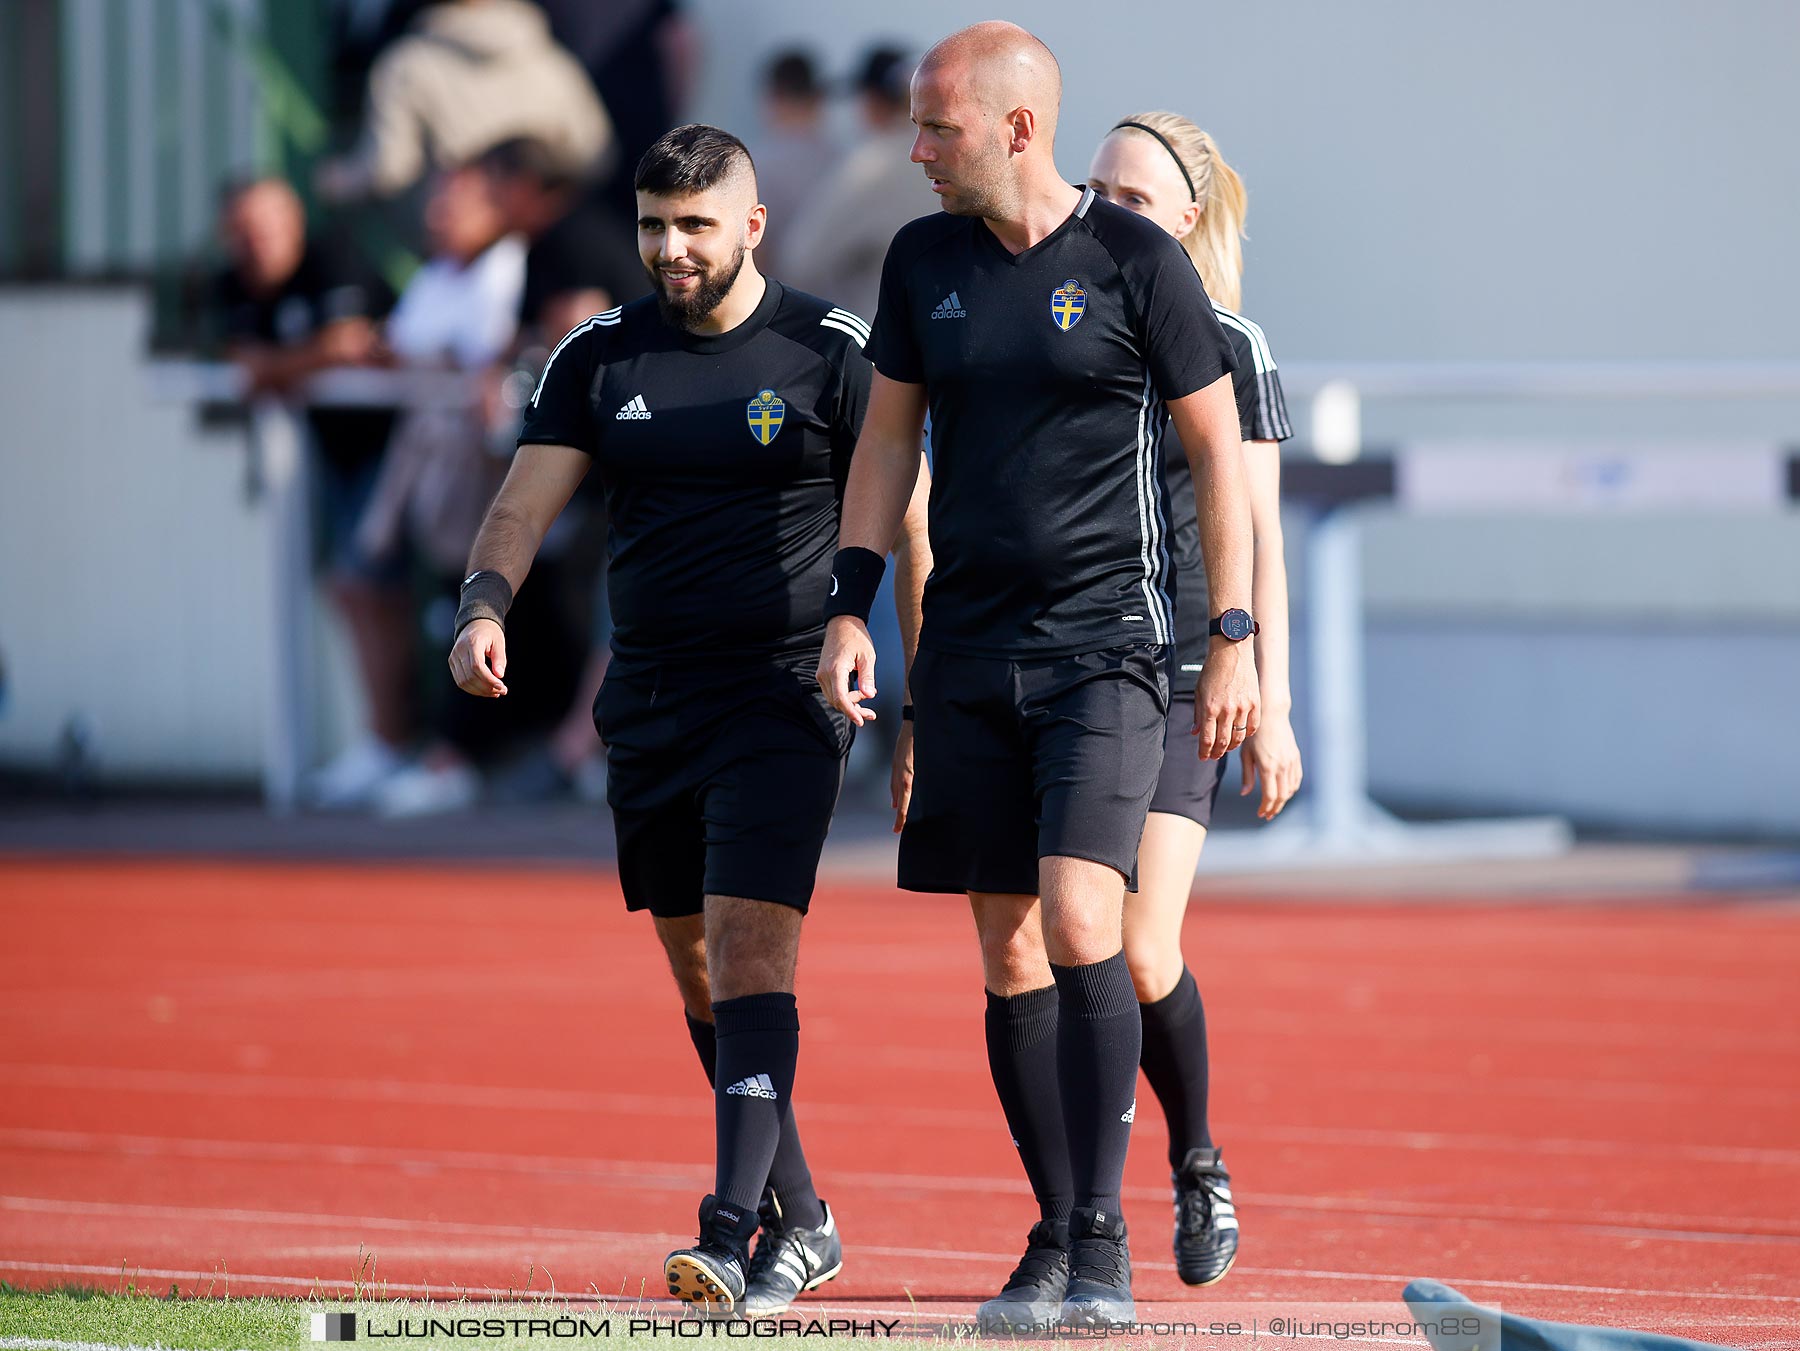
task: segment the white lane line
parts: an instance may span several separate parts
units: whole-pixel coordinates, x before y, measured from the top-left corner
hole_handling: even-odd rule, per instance
[[[572,1229],[553,1226],[519,1225],[371,1216],[356,1216],[219,1207],[191,1207],[8,1196],[0,1196],[0,1212],[123,1218],[215,1224],[242,1224],[379,1231],[407,1234],[473,1234],[524,1239],[538,1238],[607,1242],[691,1242],[691,1235]]]
[[[0,1147],[140,1157],[173,1157],[199,1160],[368,1167],[425,1176],[444,1169],[493,1172],[558,1180],[585,1179],[597,1185],[652,1192],[703,1190],[712,1177],[711,1165],[344,1145],[229,1141],[0,1128]],[[1800,1219],[1623,1211],[1584,1211],[1574,1215],[1550,1208],[1388,1199],[1320,1197],[1263,1192],[1250,1199],[1263,1211],[1293,1210],[1381,1217],[1540,1224],[1634,1236],[1732,1242],[1800,1240]],[[865,1187],[886,1193],[916,1192],[1021,1196],[1029,1193],[1026,1183],[1017,1179],[833,1171],[834,1184],[848,1188]],[[1124,1193],[1134,1201],[1166,1201],[1166,1188],[1133,1187]]]
[[[1741,1292],[1673,1290],[1495,1279],[1452,1275],[1441,1279],[1456,1288],[1561,1292],[1666,1299],[1687,1299],[1800,1305],[1800,1294],[1792,1295]],[[928,1250],[858,1245],[858,1251],[874,1256],[961,1263],[982,1262],[1004,1269],[1016,1264],[1016,1253],[1001,1254],[943,1250]],[[1277,1278],[1362,1282],[1393,1282],[1402,1288],[1414,1277],[1395,1273],[1357,1272],[1294,1268],[1239,1267],[1233,1269],[1243,1274]],[[120,1266],[0,1260],[0,1270],[75,1275],[120,1276]],[[529,1292],[447,1284],[436,1287],[380,1280],[370,1284],[386,1291],[444,1296],[454,1292],[515,1297]],[[234,1272],[231,1281],[313,1290],[350,1282],[263,1275]],[[176,1280],[223,1279],[218,1272],[129,1268],[130,1278],[146,1277]],[[1173,1262],[1134,1262],[1134,1266],[1165,1272],[1175,1271]],[[630,1236],[646,1244],[658,1244],[674,1236],[646,1234]]]
[[[299,1098],[314,1101],[392,1102],[415,1106],[447,1106],[508,1111],[563,1111],[583,1114],[624,1113],[665,1117],[690,1113],[710,1095],[697,1086],[693,1094],[661,1096],[605,1091],[419,1082],[156,1070],[104,1069],[50,1065],[0,1065],[0,1081],[70,1089],[259,1098]],[[996,1129],[997,1115],[984,1111],[808,1102],[805,1114],[820,1121],[859,1124],[888,1121],[925,1127]]]
[[[0,1065],[0,1081],[75,1089],[264,1098],[296,1097],[312,1100],[393,1102],[432,1106],[668,1116],[689,1113],[706,1095],[661,1096],[581,1090],[159,1070],[103,1069],[61,1065]],[[1637,1157],[1759,1167],[1800,1167],[1800,1150],[1479,1134],[1439,1131],[1367,1130],[1259,1124],[1250,1129],[1258,1139],[1276,1143],[1342,1145],[1415,1151],[1482,1151],[1587,1157]],[[849,1125],[896,1124],[993,1132],[1001,1129],[996,1111],[969,1109],[923,1109],[894,1104],[843,1104],[808,1100],[803,1107],[807,1119]]]
[[[1235,1022],[1244,1030],[1259,1035],[1278,1033],[1324,1039],[1404,1039],[1442,1044],[1522,1047],[1542,1043],[1564,1048],[1685,1052],[1710,1051],[1751,1055],[1800,1051],[1800,1039],[1770,1035],[1764,1023],[1753,1035],[1735,1028],[1715,1029],[1693,1024],[1649,1024],[1618,1022],[1523,1021],[1426,1015],[1363,1014],[1296,1013],[1266,1009],[1248,1010]]]

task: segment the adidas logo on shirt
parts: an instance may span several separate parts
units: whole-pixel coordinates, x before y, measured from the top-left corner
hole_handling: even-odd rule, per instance
[[[1135,1116],[1135,1099],[1132,1104],[1120,1117],[1120,1121],[1124,1123],[1133,1123]]]
[[[616,420],[650,420],[653,416],[645,404],[644,397],[640,394],[634,397],[618,410],[615,416]]]
[[[758,1074],[748,1077],[729,1087],[726,1092],[732,1095],[771,1100],[778,1099],[778,1094],[774,1089],[771,1081],[766,1074]]]
[[[943,319],[963,319],[967,317],[967,310],[962,307],[962,303],[954,289],[947,297],[943,299],[929,317],[934,320]]]

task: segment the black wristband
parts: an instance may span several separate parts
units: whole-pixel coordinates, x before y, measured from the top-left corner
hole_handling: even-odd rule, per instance
[[[461,587],[459,607],[454,622],[454,632],[457,636],[471,622],[478,619],[492,620],[504,630],[504,619],[514,599],[513,588],[501,572],[482,568],[464,580]]]
[[[901,714],[902,721],[914,721],[914,704],[907,703],[902,705]]]
[[[866,623],[884,575],[886,566],[886,558],[866,548],[853,547],[838,550],[833,562],[831,588],[824,607],[824,615],[827,620],[840,615],[852,616]]]

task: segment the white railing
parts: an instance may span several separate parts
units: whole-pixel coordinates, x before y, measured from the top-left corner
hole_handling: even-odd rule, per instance
[[[1474,509],[1569,512],[1682,510],[1771,512],[1789,509],[1800,486],[1800,458],[1781,445],[1684,456],[1678,453],[1433,451],[1400,446],[1377,457],[1364,456],[1362,400],[1506,402],[1800,398],[1800,362],[1764,363],[1295,363],[1281,368],[1285,390],[1310,404],[1309,460],[1337,468],[1360,495],[1346,499],[1327,492],[1292,504],[1305,522],[1300,534],[1311,739],[1306,794],[1268,830],[1218,839],[1208,850],[1209,868],[1280,866],[1361,858],[1452,858],[1526,856],[1561,852],[1573,839],[1566,822],[1553,818],[1404,824],[1373,801],[1368,790],[1360,536],[1362,509],[1375,502],[1417,513]],[[1369,459],[1391,467],[1389,487],[1370,491]]]

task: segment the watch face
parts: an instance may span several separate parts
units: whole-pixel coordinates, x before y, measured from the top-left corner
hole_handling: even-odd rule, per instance
[[[1250,636],[1252,629],[1251,617],[1242,609],[1231,609],[1223,613],[1220,618],[1221,635],[1234,642],[1241,641]]]

